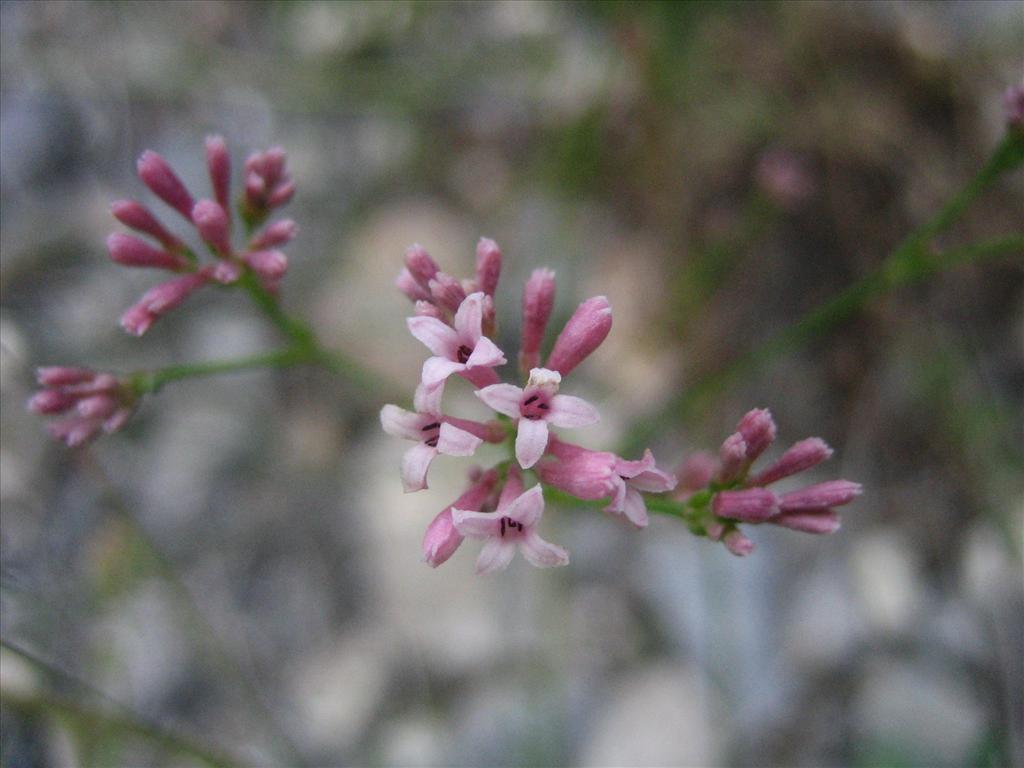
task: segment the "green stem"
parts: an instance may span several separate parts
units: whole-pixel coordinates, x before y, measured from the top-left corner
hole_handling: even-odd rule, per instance
[[[190,378],[230,373],[259,368],[280,368],[315,360],[315,355],[310,351],[292,347],[278,351],[234,359],[177,364],[149,371],[138,372],[129,377],[136,394],[156,393],[167,383]]]
[[[641,450],[667,419],[687,420],[692,414],[706,408],[712,398],[734,380],[757,369],[780,354],[787,352],[836,326],[856,313],[870,300],[894,288],[914,283],[943,270],[959,265],[1024,252],[1024,235],[1017,233],[998,239],[937,252],[931,246],[931,240],[954,224],[974,201],[1000,176],[1024,164],[1024,131],[1014,131],[1009,133],[974,178],[933,217],[896,247],[878,268],[764,343],[732,360],[721,369],[704,376],[655,415],[638,423],[626,438],[623,453],[629,455]]]

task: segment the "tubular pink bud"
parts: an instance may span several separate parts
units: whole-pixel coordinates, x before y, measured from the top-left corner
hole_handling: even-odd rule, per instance
[[[753,523],[761,523],[779,512],[778,502],[774,493],[762,488],[751,489],[719,492],[714,496],[712,503],[712,510],[719,517]]]
[[[36,372],[36,380],[43,387],[58,387],[90,381],[96,376],[95,372],[86,368],[62,366],[39,367]]]
[[[395,283],[396,287],[412,301],[417,302],[421,302],[432,303],[432,298],[427,288],[420,284],[412,274],[408,268],[403,268],[396,279]]]
[[[746,458],[749,462],[754,460],[775,441],[776,433],[776,426],[769,411],[765,409],[754,409],[745,414],[737,426],[737,430],[742,436],[746,444]]]
[[[135,230],[149,235],[157,240],[169,250],[175,251],[180,249],[184,246],[179,239],[163,226],[152,212],[139,202],[128,200],[119,200],[111,204],[111,211],[115,218],[125,225]]]
[[[753,552],[755,545],[743,533],[738,530],[733,530],[725,535],[723,542],[731,554],[740,557],[748,556]]]
[[[833,451],[822,439],[814,437],[798,442],[788,449],[776,462],[752,479],[751,484],[761,486],[768,485],[786,477],[797,474],[815,466],[831,457]]]
[[[41,415],[60,413],[70,409],[76,402],[75,396],[56,390],[43,390],[33,395],[30,399],[27,406],[29,410]]]
[[[132,267],[155,268],[173,271],[179,271],[188,267],[188,262],[176,254],[154,248],[143,241],[131,235],[120,233],[114,233],[108,236],[106,243],[109,254],[113,261],[124,266]]]
[[[276,208],[287,204],[293,198],[296,188],[294,182],[289,181],[277,186],[270,195],[267,202],[268,208]]]
[[[250,248],[254,250],[260,250],[286,244],[294,238],[297,230],[295,222],[289,219],[284,219],[270,224],[251,241]]]
[[[719,455],[721,466],[719,473],[719,481],[728,482],[737,478],[742,472],[746,464],[747,446],[743,436],[737,432],[729,436],[721,445]]]
[[[466,298],[466,294],[459,282],[452,277],[442,272],[438,272],[429,282],[430,293],[437,304],[453,313],[458,311],[459,307]]]
[[[481,238],[478,243],[476,251],[476,281],[478,289],[489,296],[493,296],[499,281],[502,259],[501,250],[495,241],[488,238]]]
[[[230,234],[230,225],[226,210],[219,204],[211,200],[201,200],[192,208],[192,220],[203,240],[220,256],[226,256],[231,253]]]
[[[615,472],[618,457],[609,452],[593,451],[552,439],[549,443],[548,450],[557,457],[557,461],[542,460],[532,468],[543,482],[582,499],[595,500],[613,495],[622,481]]]
[[[535,269],[525,284],[522,299],[522,327],[519,363],[521,368],[526,371],[539,366],[539,352],[554,303],[556,286],[555,273],[549,269]]]
[[[429,281],[435,277],[439,271],[438,265],[421,245],[415,243],[406,250],[405,263],[408,270],[415,279],[425,288],[429,285]]]
[[[828,509],[797,512],[783,512],[768,521],[773,524],[793,530],[810,534],[825,535],[838,531],[841,526],[840,515],[834,510]]]
[[[821,509],[847,504],[862,494],[862,486],[857,483],[845,480],[831,480],[788,493],[783,495],[779,502],[779,508],[784,512],[801,511]]]
[[[95,395],[93,396],[84,398],[78,401],[76,408],[80,416],[87,418],[92,418],[105,419],[113,414],[118,407],[118,403],[116,399],[109,395]]]
[[[209,280],[208,274],[200,272],[187,275],[158,285],[146,292],[139,301],[125,312],[121,319],[121,325],[128,332],[137,336],[143,335],[157,318],[179,305],[193,292]]]
[[[489,470],[481,475],[474,484],[454,502],[439,513],[427,528],[422,547],[424,560],[432,567],[437,567],[451,557],[463,540],[463,536],[455,529],[452,519],[452,509],[479,511],[499,479],[496,471]]]
[[[63,442],[69,447],[74,448],[82,445],[92,439],[99,432],[101,425],[98,420],[77,417],[49,424],[47,428],[52,437]]]
[[[598,296],[583,302],[569,320],[558,337],[545,367],[558,372],[564,376],[576,367],[602,343],[609,333],[612,323],[612,314],[610,305],[606,297]]]
[[[158,154],[150,150],[145,150],[137,162],[137,170],[141,179],[152,192],[190,221],[194,201],[184,185],[171,168],[169,164]]]
[[[278,250],[265,250],[246,253],[242,257],[248,265],[263,278],[272,281],[278,280],[285,274],[288,264],[286,255]]]
[[[230,157],[225,140],[219,135],[206,137],[205,144],[207,164],[215,200],[229,216],[230,210],[230,182],[231,168]]]
[[[691,492],[703,489],[712,481],[716,467],[716,460],[710,453],[700,452],[689,457],[682,465],[677,472],[679,482],[678,489]]]

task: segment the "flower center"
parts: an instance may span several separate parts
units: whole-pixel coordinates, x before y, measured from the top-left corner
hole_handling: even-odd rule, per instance
[[[502,516],[500,519],[500,536],[504,538],[507,529],[510,533],[513,530],[523,531],[523,523],[514,520],[507,516]]]
[[[549,397],[546,393],[536,391],[530,394],[521,402],[520,407],[521,417],[530,420],[539,420],[545,418],[550,409]]]
[[[421,429],[425,436],[424,443],[430,447],[436,447],[439,439],[439,431],[441,424],[440,422],[433,422],[423,426]]]
[[[463,344],[458,348],[457,353],[457,361],[463,364],[467,362],[473,351],[468,346]]]

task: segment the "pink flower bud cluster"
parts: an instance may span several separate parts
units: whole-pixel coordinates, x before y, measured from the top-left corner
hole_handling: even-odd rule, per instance
[[[109,434],[122,428],[134,411],[137,399],[130,386],[109,373],[98,373],[89,369],[72,367],[44,367],[37,370],[37,382],[43,388],[29,399],[28,409],[42,415],[72,413],[67,417],[50,423],[48,427],[51,436],[72,448],[81,445],[101,434]]]
[[[776,426],[768,410],[756,409],[746,413],[737,426],[737,430],[722,443],[717,461],[708,454],[695,454],[678,471],[680,496],[692,499],[699,493],[710,494],[710,502],[697,521],[703,533],[713,540],[722,541],[732,554],[743,556],[752,552],[754,545],[739,529],[738,523],[756,524],[767,523],[811,534],[830,534],[840,529],[840,518],[835,508],[851,502],[862,493],[862,485],[845,480],[831,480],[779,495],[765,487],[810,469],[831,457],[833,451],[821,438],[813,437],[795,443],[774,462],[759,472],[751,473],[752,465],[776,439]]]
[[[166,227],[149,208],[135,200],[118,200],[111,205],[112,213],[123,225],[153,241],[148,242],[135,234],[112,233],[106,241],[111,260],[124,266],[158,269],[182,275],[157,285],[146,292],[139,301],[122,315],[121,324],[126,331],[138,336],[145,333],[157,319],[179,305],[198,289],[210,283],[234,284],[249,270],[255,275],[266,290],[275,293],[287,267],[287,258],[280,248],[295,236],[295,224],[290,220],[279,220],[254,233],[242,247],[234,247],[230,192],[231,163],[226,143],[220,136],[206,139],[206,157],[213,199],[195,199],[167,162],[157,153],[147,150],[139,158],[137,168],[140,179],[154,194],[188,221],[212,256],[212,261],[201,265],[194,251]],[[246,162],[246,182],[239,208],[249,231],[263,223],[274,209],[287,203],[295,191],[286,171],[284,151],[275,149],[251,155]]]
[[[484,238],[478,243],[475,277],[459,280],[444,272],[419,244],[409,247],[396,286],[414,303],[415,314],[407,320],[409,331],[432,352],[423,365],[411,412],[390,404],[381,409],[382,428],[388,433],[415,442],[402,458],[401,475],[406,492],[427,488],[427,470],[436,455],[470,456],[482,442],[509,443],[515,457],[486,472],[475,472],[465,493],[440,513],[428,527],[423,544],[424,559],[433,567],[447,561],[467,536],[485,541],[477,562],[478,574],[504,569],[518,550],[530,564],[543,567],[568,564],[568,552],[542,539],[536,530],[544,508],[543,484],[588,500],[608,499],[606,510],[640,528],[648,524],[643,492],[664,493],[676,487],[676,477],[659,469],[649,450],[639,461],[629,461],[608,452],[592,451],[559,439],[551,430],[578,428],[599,422],[598,409],[580,397],[560,393],[563,380],[604,341],[612,326],[610,302],[602,295],[583,302],[565,324],[545,362],[539,354],[554,305],[555,277],[552,271],[539,268],[527,279],[522,298],[521,346],[518,357],[522,376],[521,385],[502,382],[495,369],[508,362],[494,340],[496,325],[493,298],[499,282],[502,254],[495,241]],[[478,398],[499,416],[484,423],[456,417],[442,411],[443,388],[453,374],[469,382]],[[522,470],[532,470],[541,483],[526,490]]]

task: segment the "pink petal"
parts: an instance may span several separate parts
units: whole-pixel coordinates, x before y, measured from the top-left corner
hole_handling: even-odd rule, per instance
[[[539,521],[542,515],[544,507],[543,491],[541,485],[536,485],[516,498],[503,510],[504,515],[520,523],[527,529],[534,527]]]
[[[479,291],[466,297],[459,306],[454,318],[453,325],[459,336],[464,341],[468,341],[475,346],[482,335],[482,325],[483,309],[482,305],[484,294]]]
[[[418,441],[422,440],[421,428],[428,422],[424,420],[424,415],[405,410],[395,405],[389,404],[381,409],[380,416],[381,424],[384,431],[391,436]]]
[[[401,473],[404,491],[408,493],[418,491],[428,487],[426,478],[429,467],[438,452],[437,448],[429,446],[421,442],[410,448],[404,455],[402,460]]]
[[[566,395],[555,395],[550,402],[551,407],[546,420],[555,426],[564,428],[583,427],[598,423],[600,419],[599,413],[595,407],[582,398]]]
[[[528,562],[536,567],[545,567],[566,566],[569,561],[569,556],[566,550],[541,538],[536,532],[531,532],[517,544],[520,551]]]
[[[547,444],[549,434],[547,422],[542,420],[519,419],[515,450],[517,459],[524,470],[533,466],[543,455]]]
[[[494,537],[488,539],[481,551],[476,564],[476,574],[482,575],[496,571],[506,569],[509,564],[514,557],[516,550],[515,541]]]
[[[638,528],[645,528],[648,524],[648,515],[644,501],[640,492],[635,489],[630,487],[626,487],[623,502],[623,514],[630,522]]]
[[[473,351],[465,363],[469,367],[490,367],[500,365],[504,365],[507,361],[502,351],[487,337],[481,336],[476,340]]]
[[[446,507],[427,527],[422,544],[423,558],[431,567],[436,567],[443,563],[452,556],[463,540],[462,535],[453,527],[451,507]]]
[[[443,357],[431,357],[426,360],[423,365],[421,375],[421,380],[423,385],[428,388],[434,388],[443,384],[446,379],[453,373],[465,370],[465,364],[456,362]]]
[[[489,386],[475,391],[475,395],[494,410],[512,418],[520,418],[520,408],[519,404],[523,394],[523,390],[513,385],[501,383]]]
[[[505,482],[500,493],[497,504],[497,511],[502,513],[515,501],[524,493],[524,486],[522,474],[516,465],[510,464]]]
[[[453,523],[458,531],[464,536],[476,538],[484,538],[497,537],[499,532],[500,516],[493,513],[486,513],[456,509],[452,509],[452,515]]]
[[[441,402],[444,390],[444,381],[432,387],[425,386],[422,382],[417,386],[414,396],[414,408],[418,413],[439,415]]]
[[[407,319],[407,325],[412,335],[424,344],[434,355],[452,360],[456,358],[459,345],[459,337],[455,330],[441,321],[432,317],[416,316]]]
[[[806,533],[815,534],[830,534],[839,530],[841,523],[839,515],[835,510],[825,508],[825,510],[801,512],[784,512],[771,519],[771,523],[779,526]]]
[[[440,428],[437,450],[443,454],[453,456],[471,456],[483,441],[479,438],[448,423],[443,423]]]

